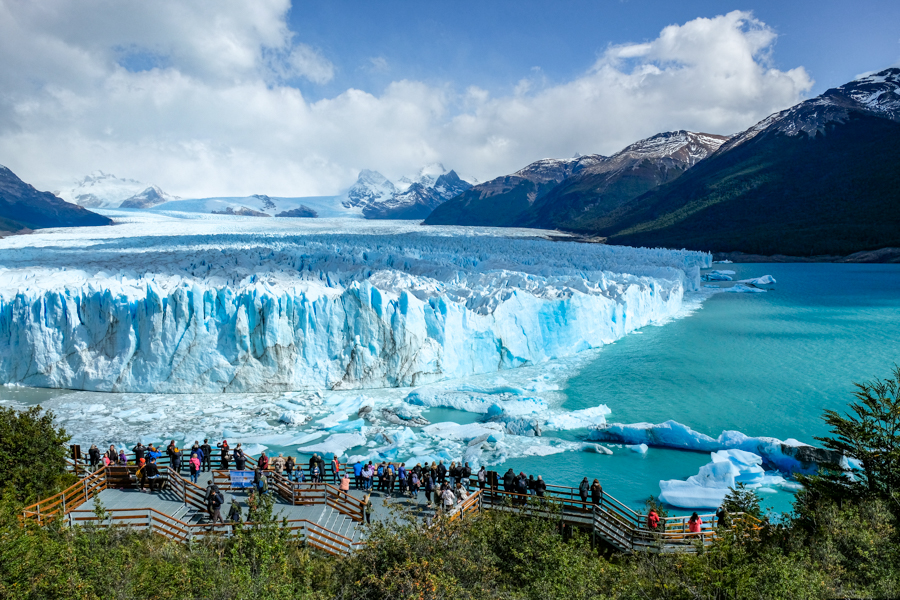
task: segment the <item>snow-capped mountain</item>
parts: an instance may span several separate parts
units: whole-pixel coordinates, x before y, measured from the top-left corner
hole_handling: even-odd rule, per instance
[[[364,217],[370,219],[422,219],[429,215],[434,208],[472,187],[472,183],[462,180],[453,170],[447,171],[442,164],[434,164],[423,167],[415,177],[402,177],[393,183],[377,171],[365,170],[361,171],[357,180],[345,194],[341,205],[349,209],[359,209]]]
[[[50,192],[41,192],[21,180],[9,169],[0,164],[0,232],[19,232],[36,229],[52,227],[99,226],[112,224],[109,218],[94,213],[84,208],[65,201]]]
[[[141,192],[123,201],[118,208],[128,208],[145,209],[154,207],[169,201],[178,199],[177,197],[173,197],[165,193],[156,186],[150,186]]]
[[[900,69],[892,68],[853,81],[770,116],[729,140],[715,152],[671,184],[657,188],[594,223],[592,232],[618,244],[660,246],[770,255],[781,254],[794,256],[841,255],[900,246],[900,187],[897,183],[900,160]]]
[[[57,195],[71,203],[90,208],[120,208],[126,200],[131,204],[130,208],[145,208],[168,201],[178,199],[167,194],[155,186],[146,184],[133,179],[123,179],[98,170],[80,180],[70,189],[61,191]],[[137,206],[141,204],[146,206]]]
[[[827,90],[821,95],[769,116],[744,132],[735,136],[721,149],[726,152],[752,139],[763,132],[780,133],[790,136],[806,133],[808,137],[814,137],[817,132],[823,132],[827,124],[833,122],[843,123],[848,120],[850,111],[882,117],[900,122],[900,68],[890,68],[875,74],[865,76],[838,87]]]
[[[635,143],[610,157],[595,154],[567,159],[545,159],[537,161],[514,173],[476,186],[464,194],[442,206],[425,220],[429,224],[481,225],[579,229],[589,228],[591,221],[650,189],[674,179],[719,148],[728,137],[685,131],[677,131],[658,134]]]

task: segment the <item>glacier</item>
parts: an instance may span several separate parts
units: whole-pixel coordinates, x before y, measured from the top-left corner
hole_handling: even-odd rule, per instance
[[[150,215],[104,210],[118,225],[105,229],[55,230],[0,240],[0,383],[112,392],[175,393],[231,393],[378,388],[412,386],[539,363],[608,344],[637,329],[672,318],[680,311],[685,292],[700,288],[700,269],[712,265],[709,253],[547,241],[537,231],[425,227],[413,222],[377,224],[321,219],[316,223],[261,223],[254,218]]]

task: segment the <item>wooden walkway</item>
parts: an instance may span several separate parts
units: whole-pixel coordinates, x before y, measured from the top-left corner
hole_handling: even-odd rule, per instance
[[[243,517],[247,515],[248,489],[232,489],[229,472],[220,470],[202,473],[197,486],[163,463],[160,469],[165,476],[163,490],[142,492],[129,474],[137,470],[135,466],[102,468],[90,475],[81,469],[81,480],[63,492],[24,509],[22,518],[42,524],[46,519],[63,516],[70,525],[92,522],[102,525],[127,525],[137,529],[150,529],[162,535],[185,542],[208,536],[227,536],[233,534],[233,524],[211,524],[203,498],[206,485],[214,481],[226,499],[220,511],[225,518],[233,501],[241,506]],[[593,539],[621,552],[696,552],[700,546],[713,543],[718,534],[713,515],[701,515],[703,523],[701,533],[688,533],[687,517],[664,518],[661,530],[651,531],[646,524],[646,516],[632,510],[608,494],[602,493],[598,503],[582,502],[577,489],[550,485],[542,498],[494,489],[477,490],[477,481],[470,481],[471,496],[448,514],[450,522],[483,510],[498,510],[516,513],[526,517],[558,519],[561,523],[590,533]],[[342,555],[365,543],[366,530],[361,490],[352,490],[346,495],[330,483],[296,483],[273,471],[266,471],[270,493],[275,501],[274,514],[309,545],[329,553]],[[396,510],[415,516],[427,523],[436,517],[435,509],[426,507],[421,493],[417,498],[372,491],[373,520],[392,519]],[[758,530],[759,521],[740,513],[731,516],[732,524]],[[100,505],[106,516],[99,520],[95,510]]]

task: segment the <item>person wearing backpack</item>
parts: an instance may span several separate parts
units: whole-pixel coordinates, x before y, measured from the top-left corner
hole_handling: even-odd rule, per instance
[[[462,483],[468,493],[470,484],[470,479],[472,474],[472,470],[468,462],[465,462],[464,466],[462,467],[460,475]]]
[[[416,471],[412,471],[410,475],[410,487],[409,485],[410,492],[410,497],[417,501],[417,497],[420,484],[419,476]]]
[[[213,514],[213,510],[212,501],[214,496],[219,490],[215,483],[214,484],[211,480],[208,484],[204,494],[204,502],[207,507],[207,509],[210,519],[212,518]]]
[[[357,460],[353,466],[354,475],[356,487],[357,490],[362,489],[363,481],[362,473],[363,467],[361,461]]]
[[[268,479],[264,472],[260,479],[258,488],[261,496],[263,495],[267,495],[269,490],[268,483]]]
[[[481,490],[484,490],[487,478],[485,467],[482,465],[479,470],[477,474],[478,483]]]
[[[221,515],[221,507],[224,503],[224,497],[217,487],[214,493],[213,493],[210,501],[210,505],[212,510],[212,515],[211,526],[216,524],[218,522],[224,524],[224,521]]]
[[[587,503],[588,495],[590,491],[590,484],[585,476],[579,486],[579,493],[582,503]]]

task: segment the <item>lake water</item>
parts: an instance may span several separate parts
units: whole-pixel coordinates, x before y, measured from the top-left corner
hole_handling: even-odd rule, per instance
[[[613,412],[607,420],[620,423],[677,421],[714,437],[724,430],[737,430],[751,436],[768,436],[814,444],[815,437],[829,433],[820,418],[824,409],[843,409],[852,398],[853,382],[888,377],[895,362],[900,364],[900,265],[784,264],[716,265],[736,271],[735,280],[772,274],[778,282],[765,294],[714,294],[694,313],[661,326],[649,327],[589,355],[562,385],[563,407],[573,410],[606,403]],[[709,454],[653,448],[644,455],[614,446],[612,456],[581,452],[567,452],[549,456],[514,459],[493,468],[502,472],[509,468],[542,475],[548,482],[576,486],[582,476],[600,479],[606,491],[636,508],[651,494],[659,494],[659,479],[685,479],[709,461]],[[60,404],[68,397],[84,402],[111,395],[0,387],[0,397],[16,404]],[[425,415],[435,421],[473,422],[479,416],[446,409],[434,409]],[[764,504],[780,511],[789,509],[792,495],[781,492],[764,496]],[[584,430],[558,434],[565,439],[582,440]],[[272,451],[297,454],[295,448],[270,447]]]

